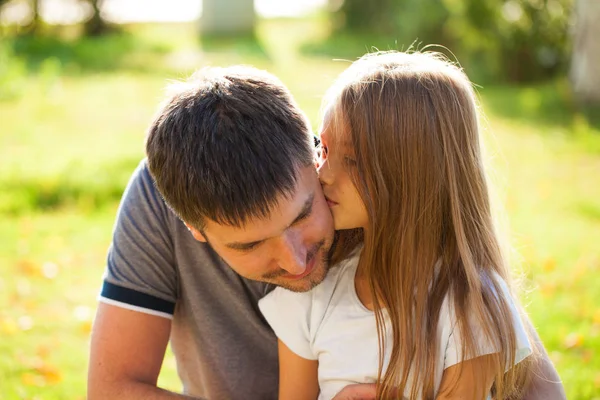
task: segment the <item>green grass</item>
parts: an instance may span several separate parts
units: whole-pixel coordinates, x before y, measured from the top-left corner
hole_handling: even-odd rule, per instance
[[[145,132],[168,80],[183,77],[200,66],[245,63],[268,69],[283,80],[317,127],[321,95],[346,64],[322,53],[300,51],[305,44],[321,41],[328,29],[314,20],[261,22],[255,38],[234,39],[198,38],[192,25],[137,25],[124,27],[125,34],[98,39],[77,39],[66,29],[60,39],[45,37],[40,42],[28,37],[6,42],[0,68],[0,213],[0,385],[3,399],[84,399],[89,334],[118,200],[129,176],[142,157]],[[527,280],[523,300],[565,383],[569,399],[600,399],[600,345],[600,131],[598,122],[575,109],[564,80],[540,86],[524,87],[485,87],[479,89],[487,118],[486,138],[491,150],[491,163],[511,225],[511,237]],[[168,388],[179,389],[173,358],[168,356],[159,382]],[[3,90],[10,90],[9,96],[1,96]]]
[[[510,221],[513,245],[521,258],[521,266],[527,278],[523,300],[565,383],[569,399],[596,399],[600,393],[600,359],[594,356],[600,349],[600,251],[598,244],[600,236],[600,177],[600,157],[597,152],[584,149],[582,144],[567,136],[572,132],[567,128],[546,128],[524,121],[520,122],[489,114],[490,124],[503,157],[496,158],[497,174],[503,178],[505,204]],[[555,129],[550,136],[546,129]],[[600,132],[593,132],[596,141]]]

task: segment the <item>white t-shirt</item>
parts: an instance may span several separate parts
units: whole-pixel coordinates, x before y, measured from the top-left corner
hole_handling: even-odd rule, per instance
[[[355,289],[354,280],[358,262],[358,255],[332,268],[323,282],[312,290],[304,293],[295,293],[279,287],[258,302],[260,309],[280,340],[296,354],[306,359],[319,360],[318,375],[320,391],[319,400],[332,398],[347,385],[357,383],[375,383],[377,378],[379,350],[374,312],[369,310],[360,302]],[[438,359],[435,370],[435,391],[439,389],[443,371],[461,360],[461,341],[459,328],[453,329],[456,319],[452,310],[452,304],[447,297],[442,305],[438,327],[439,342]],[[506,285],[502,281],[504,291],[511,308],[517,341],[515,364],[531,354],[531,347],[519,314]],[[493,347],[484,343],[478,343],[479,355],[495,353]],[[384,368],[388,366],[391,336],[386,339],[386,351]],[[387,328],[388,336],[391,332],[391,328]]]

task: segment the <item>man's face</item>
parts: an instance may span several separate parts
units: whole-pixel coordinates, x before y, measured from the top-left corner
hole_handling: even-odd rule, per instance
[[[333,221],[325,199],[314,166],[299,169],[295,190],[288,198],[282,195],[277,204],[272,210],[269,218],[251,220],[242,227],[235,227],[219,224],[213,221],[206,221],[203,232],[190,228],[196,239],[208,242],[215,251],[239,274],[249,279],[272,283],[292,291],[301,292],[307,291],[322,282],[328,270],[327,255],[333,240]]]

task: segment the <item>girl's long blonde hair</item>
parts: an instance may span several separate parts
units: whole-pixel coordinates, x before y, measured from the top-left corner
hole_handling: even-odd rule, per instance
[[[344,127],[355,149],[357,166],[350,172],[368,212],[369,223],[363,232],[341,231],[334,261],[348,254],[359,240],[365,242],[358,268],[366,272],[373,297],[379,342],[378,399],[399,398],[407,391],[411,398],[434,399],[434,375],[438,345],[437,328],[444,299],[449,296],[463,340],[462,354],[465,360],[477,355],[477,343],[481,341],[470,328],[474,322],[482,327],[485,340],[500,351],[492,358],[495,374],[493,394],[498,399],[519,397],[529,370],[527,360],[510,369],[515,361],[516,341],[511,311],[498,277],[510,284],[507,262],[496,233],[482,157],[476,100],[472,85],[462,70],[437,53],[418,53],[381,52],[364,56],[343,72],[328,93],[325,100],[333,114],[333,128]],[[385,329],[383,309],[388,311],[391,329],[391,354],[388,367],[384,372]]]

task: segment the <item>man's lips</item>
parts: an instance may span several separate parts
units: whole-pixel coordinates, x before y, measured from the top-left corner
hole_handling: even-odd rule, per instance
[[[318,254],[315,254],[312,258],[307,265],[305,270],[303,273],[296,275],[288,274],[287,277],[292,280],[296,280],[304,278],[306,276],[311,273],[315,266]]]

